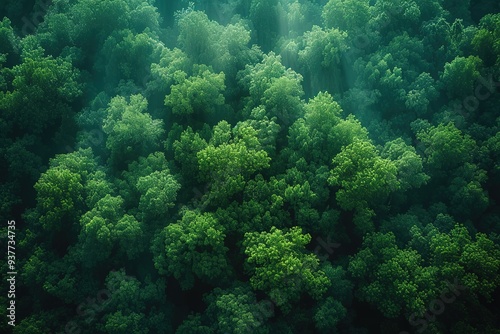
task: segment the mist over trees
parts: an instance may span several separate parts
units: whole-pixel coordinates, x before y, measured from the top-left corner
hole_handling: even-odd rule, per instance
[[[8,325],[7,293],[0,295],[1,332],[18,334],[61,333],[198,333],[202,334],[251,333],[443,333],[462,334],[499,333],[500,237],[500,3],[483,0],[230,0],[218,1],[92,0],[4,1],[0,5],[0,216],[16,222],[16,326]],[[2,239],[7,240],[7,226],[1,225]],[[6,260],[2,262],[2,274],[9,272]],[[8,291],[8,281],[2,279],[2,291]]]

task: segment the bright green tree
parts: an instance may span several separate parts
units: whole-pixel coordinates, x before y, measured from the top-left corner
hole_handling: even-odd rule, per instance
[[[357,214],[356,221],[359,229],[363,231],[368,231],[373,228],[367,219],[375,213],[371,209],[378,205],[383,204],[391,193],[399,189],[400,183],[397,178],[398,169],[395,163],[388,159],[381,157],[372,142],[355,139],[352,143],[342,148],[341,152],[333,158],[332,162],[333,166],[328,182],[339,189],[336,193],[336,198],[339,206],[345,210],[354,210]]]
[[[227,279],[230,274],[230,268],[226,256],[228,249],[224,244],[225,234],[224,229],[212,214],[206,213],[202,214],[187,210],[180,221],[166,226],[156,238],[153,245],[154,260],[155,266],[159,273],[163,275],[172,275],[178,280],[184,290],[192,288],[197,278],[214,283],[220,280]]]
[[[123,236],[122,246],[127,247],[131,247],[128,253],[132,255],[140,252],[142,234],[140,230],[139,224],[132,216],[124,216],[123,199],[119,196],[115,196],[108,194],[99,200],[93,208],[82,215],[80,220],[81,230],[78,239],[78,246],[75,251],[76,251],[84,267],[90,268],[99,263],[105,262],[111,254],[115,246],[119,234]],[[128,249],[122,249],[122,254],[126,254]]]
[[[296,119],[302,115],[303,102],[300,99],[304,94],[301,86],[302,76],[291,69],[286,69],[281,62],[281,57],[276,55],[273,51],[264,56],[262,61],[254,65],[248,65],[238,74],[239,82],[249,92],[249,96],[245,100],[244,114],[249,115],[254,108],[263,105],[266,109],[270,118],[276,116],[280,124],[289,125]],[[285,109],[290,107],[290,110]]]
[[[287,313],[292,309],[292,304],[298,301],[302,293],[306,292],[315,299],[319,299],[324,294],[330,283],[324,272],[320,270],[318,257],[305,251],[305,246],[310,242],[311,238],[309,234],[303,234],[299,227],[293,227],[288,232],[272,227],[269,232],[246,232],[243,243],[244,251],[247,256],[246,265],[251,275],[250,283],[254,289],[264,291],[280,309]]]
[[[211,192],[210,199],[217,202],[226,200],[243,189],[245,183],[254,173],[268,167],[270,159],[267,154],[262,148],[257,138],[257,131],[250,126],[243,126],[236,128],[231,133],[230,126],[226,121],[221,121],[218,125],[214,127],[214,134],[208,146],[197,153],[197,157],[199,165],[199,177],[201,181],[209,182]]]
[[[213,113],[217,107],[222,106],[225,100],[222,93],[225,89],[224,81],[225,77],[224,73],[220,72],[219,74],[213,73],[211,69],[206,66],[202,65],[200,66],[195,66],[193,70],[195,74],[191,77],[187,77],[186,73],[179,71],[174,73],[176,84],[171,87],[171,92],[165,98],[165,105],[171,107],[174,114],[192,114]]]
[[[232,287],[226,289],[216,288],[206,295],[204,299],[208,306],[204,313],[189,317],[179,328],[177,332],[182,333],[193,332],[197,333],[201,332],[208,333],[237,333],[242,334],[252,332],[252,333],[265,334],[269,333],[269,329],[266,324],[267,319],[274,315],[274,305],[269,301],[265,300],[257,301],[255,294],[247,283],[236,282]]]

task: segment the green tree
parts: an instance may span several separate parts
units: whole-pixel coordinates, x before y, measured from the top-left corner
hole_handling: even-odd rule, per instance
[[[486,66],[500,65],[500,44],[497,42],[500,38],[500,14],[489,14],[481,18],[478,31],[476,33],[472,42],[474,50],[483,61]]]
[[[323,21],[326,28],[337,28],[343,31],[358,31],[362,30],[370,19],[370,4],[368,0],[356,1],[329,0],[323,8],[322,15]]]
[[[176,82],[174,74],[178,71],[189,73],[192,69],[192,62],[189,58],[186,53],[178,48],[171,49],[167,48],[163,48],[160,55],[158,62],[152,63],[150,71],[151,75],[150,79],[147,83],[147,92],[164,100],[164,98],[170,91],[170,87]]]
[[[342,148],[341,152],[333,158],[333,165],[328,182],[332,185],[340,188],[336,193],[336,199],[341,208],[345,210],[355,210],[357,214],[357,224],[359,229],[366,232],[373,229],[373,226],[365,219],[374,214],[372,210],[373,207],[384,203],[389,194],[400,188],[400,183],[397,178],[398,169],[396,165],[393,161],[381,157],[372,142],[355,139],[352,143]]]
[[[193,211],[186,211],[180,221],[166,226],[155,239],[152,248],[154,255],[155,267],[161,275],[173,275],[179,282],[183,290],[191,289],[195,282],[195,278],[205,280],[211,283],[226,279],[230,276],[231,271],[226,256],[228,249],[224,244],[225,234],[224,229],[211,213],[200,214]]]
[[[341,321],[347,314],[347,309],[338,301],[331,297],[327,297],[324,302],[322,302],[320,308],[319,306],[314,315],[314,319],[316,327],[322,332],[326,333],[336,327],[339,321]]]
[[[178,71],[174,73],[176,84],[171,87],[171,92],[165,98],[165,105],[171,107],[174,114],[191,114],[214,113],[217,107],[224,105],[224,97],[222,93],[225,89],[224,81],[225,77],[223,72],[217,74],[213,73],[211,69],[204,65],[198,66],[195,65],[193,71],[196,74],[187,79],[186,73]]]
[[[164,217],[169,209],[173,207],[176,199],[177,192],[180,188],[180,184],[176,180],[174,176],[173,177],[167,169],[162,171],[156,171],[146,176],[139,177],[136,187],[141,194],[138,209],[145,213],[146,218],[149,216],[159,218]]]
[[[73,114],[71,108],[73,101],[82,94],[82,87],[79,83],[79,71],[73,67],[69,59],[57,58],[43,55],[44,50],[40,48],[29,50],[25,46],[22,56],[22,63],[4,71],[7,78],[13,78],[9,85],[10,89],[4,92],[0,91],[0,106],[5,112],[7,117],[13,121],[15,125],[23,131],[39,135],[44,131],[60,127],[63,120],[70,118]]]
[[[178,15],[177,22],[179,29],[178,43],[183,51],[192,59],[193,63],[209,65],[216,54],[216,46],[213,42],[214,38],[216,41],[221,32],[221,26],[215,22],[210,20],[204,12],[189,9],[182,12]]]
[[[153,151],[158,147],[158,141],[163,132],[161,120],[154,120],[147,112],[148,102],[141,94],[130,96],[130,103],[123,96],[118,96],[112,99],[107,109],[107,118],[104,120],[103,129],[107,135],[106,146],[110,151],[110,160],[113,165],[119,168],[123,167],[125,163],[129,163],[136,159],[140,156],[144,156]]]
[[[270,159],[267,154],[262,148],[257,138],[257,131],[250,126],[242,126],[234,129],[231,134],[230,126],[227,122],[221,121],[213,130],[214,134],[208,146],[197,153],[197,157],[199,166],[199,177],[201,181],[209,182],[211,194],[209,199],[215,202],[223,202],[243,189],[246,181],[256,172],[269,167],[269,163]],[[220,139],[222,134],[224,139]]]
[[[34,187],[37,192],[37,211],[39,215],[39,220],[42,226],[45,231],[56,231],[60,230],[64,227],[72,229],[71,225],[78,220],[80,215],[86,210],[85,199],[86,201],[86,186],[91,175],[95,170],[97,165],[90,149],[81,149],[72,153],[58,155],[50,161],[50,168],[40,176]],[[68,226],[61,225],[65,222]]]
[[[350,258],[348,270],[351,275],[358,284],[358,292],[360,299],[368,302],[376,307],[388,318],[394,318],[404,314],[415,313],[422,316],[429,302],[438,295],[436,280],[438,272],[438,268],[431,266],[426,266],[420,254],[412,249],[401,249],[397,246],[394,234],[390,232],[385,234],[379,233],[368,234],[364,237],[362,249],[355,255]]]
[[[472,154],[476,147],[475,141],[468,135],[461,132],[452,122],[445,124],[441,124],[422,130],[417,133],[417,137],[425,146],[425,150],[426,162],[431,168],[444,170],[449,170],[472,161]]]
[[[339,328],[337,326],[341,320],[347,316],[347,310],[346,306],[350,305],[352,301],[352,294],[353,284],[347,276],[347,273],[342,266],[333,266],[329,263],[325,261],[322,266],[322,270],[324,271],[331,283],[331,285],[325,295],[326,296],[315,308],[313,318],[317,329],[322,333],[327,333]]]
[[[324,92],[320,92],[317,96],[309,100],[305,107],[305,113],[304,117],[296,121],[289,129],[289,139],[288,146],[283,150],[284,154],[289,155],[291,160],[296,162],[302,157],[308,161],[312,161],[329,166],[333,157],[340,152],[341,147],[347,145],[352,142],[353,138],[368,139],[368,133],[352,115],[345,120],[340,118],[342,111],[340,106],[329,93]]]
[[[430,103],[432,102],[439,96],[435,81],[429,74],[424,72],[420,74],[414,82],[408,87],[408,91],[406,97],[405,106],[410,110],[415,111],[417,115],[421,115],[427,113],[429,108]]]
[[[268,182],[261,174],[257,174],[254,179],[249,180],[245,186],[243,192],[243,199],[241,204],[236,200],[232,202],[225,208],[219,207],[215,214],[228,230],[228,234],[234,232],[241,236],[247,232],[268,230],[273,226],[280,228],[290,224],[289,212],[285,210],[283,194],[287,186],[284,179],[278,179],[273,176]]]
[[[194,178],[198,173],[198,160],[197,153],[206,148],[208,144],[201,136],[190,127],[189,127],[181,133],[180,138],[173,143],[174,157],[175,161],[179,164],[183,175],[185,176],[187,180]]]
[[[128,170],[123,172],[121,179],[116,181],[120,194],[125,201],[124,204],[130,214],[134,214],[140,221],[144,222],[147,230],[151,232],[169,216],[167,215],[174,205],[177,198],[177,194],[181,187],[176,177],[171,174],[168,162],[162,152],[156,152],[145,157],[141,157],[129,165]]]
[[[216,288],[206,295],[204,299],[208,306],[204,313],[189,317],[178,329],[178,333],[192,332],[217,333],[238,333],[242,334],[251,332],[261,334],[269,333],[269,329],[266,325],[266,320],[274,315],[274,306],[270,301],[264,300],[258,301],[250,286],[245,283],[237,282],[231,287],[226,289]]]
[[[106,75],[106,79],[107,91],[110,91],[122,80],[126,81],[131,80],[139,87],[143,87],[147,84],[147,80],[150,75],[151,63],[159,61],[161,53],[164,47],[159,43],[155,36],[148,32],[138,34],[134,34],[131,30],[127,30],[118,31],[109,36],[104,43],[95,67]]]
[[[239,132],[238,128],[253,127],[257,132],[256,136],[263,150],[265,150],[271,159],[276,156],[276,149],[277,143],[279,136],[279,132],[281,128],[278,124],[278,120],[277,117],[271,117],[271,118],[266,115],[266,110],[262,105],[253,109],[251,113],[249,118],[244,121],[238,122],[235,126],[235,131]]]
[[[45,230],[53,230],[58,228],[62,228],[61,223],[66,220],[72,221],[81,209],[83,202],[82,194],[83,188],[81,181],[81,177],[77,174],[65,169],[59,168],[53,168],[42,174],[35,186],[37,193],[37,205],[41,215],[40,222]]]
[[[258,53],[254,48],[250,49],[248,45],[251,39],[251,32],[246,26],[242,20],[237,22],[223,27],[219,36],[214,36],[216,44],[216,56],[211,61],[215,70],[224,72],[227,79],[236,84],[234,81],[239,70],[244,69],[245,65],[256,62]],[[228,89],[232,89],[231,85],[228,85]]]
[[[301,81],[284,76],[272,81],[268,89],[264,93],[264,95],[261,101],[263,105],[269,113],[270,117],[277,117],[281,124],[288,125],[303,114],[303,102],[301,99],[304,93],[300,84]]]
[[[455,223],[454,227],[449,231],[441,231],[432,224],[425,229],[412,228],[413,239],[410,244],[427,250],[426,259],[430,265],[436,268],[436,272],[439,282],[458,282],[467,289],[468,294],[474,299],[481,296],[490,301],[493,297],[492,293],[500,283],[500,262],[498,257],[500,250],[497,245],[484,233],[470,233],[463,225]]]
[[[414,147],[406,144],[403,139],[399,138],[398,139],[388,142],[384,145],[384,148],[381,153],[381,157],[389,159],[394,162],[397,168],[397,178],[399,182],[401,191],[405,191],[411,188],[417,188],[426,183],[431,178],[426,174],[424,173],[422,159],[416,152]]]
[[[479,168],[474,164],[468,163],[464,163],[464,165],[459,167],[455,172],[456,177],[452,179],[447,190],[448,196],[447,196],[450,202],[450,212],[455,216],[463,219],[476,217],[484,212],[490,203],[490,200],[485,189],[485,185],[488,178],[486,171]]]
[[[323,29],[317,26],[313,26],[312,30],[304,33],[304,48],[299,51],[299,61],[305,66],[308,81],[311,86],[309,91],[313,94],[321,90],[337,91],[342,91],[343,87],[343,79],[342,56],[348,49],[346,41],[347,37],[347,33],[336,29]]]
[[[286,69],[281,62],[281,57],[276,55],[273,51],[264,56],[260,63],[253,65],[247,65],[244,70],[238,74],[239,81],[242,86],[247,89],[250,95],[245,101],[244,116],[248,116],[254,108],[263,105],[268,113],[269,118],[276,116],[280,124],[288,125],[302,115],[303,102],[300,99],[304,94],[300,84],[302,80],[302,76],[291,69]],[[290,110],[285,109],[290,107]]]
[[[474,86],[476,80],[480,75],[483,64],[482,60],[476,56],[462,57],[458,56],[450,62],[445,64],[443,73],[440,79],[443,86],[449,98],[453,98],[464,99],[468,96],[473,94]]]
[[[11,21],[8,17],[4,17],[0,23],[0,54],[4,57],[3,61],[0,61],[0,74],[2,67],[2,63],[5,62],[5,67],[9,68],[16,64],[19,59],[19,47],[20,49],[19,41],[17,37],[14,32]],[[3,84],[0,80],[0,90]]]
[[[266,52],[272,49],[272,46],[279,33],[278,27],[279,23],[278,0],[251,0],[250,6],[249,17],[253,24],[255,35],[255,39],[258,45]]]
[[[371,19],[370,25],[383,34],[388,32],[392,37],[392,33],[396,31],[400,32],[404,31],[413,32],[417,30],[421,21],[422,12],[421,10],[420,1],[410,0],[397,1],[395,0],[377,0],[371,12]]]
[[[113,231],[122,254],[125,253],[127,258],[130,260],[136,259],[145,249],[145,241],[143,224],[137,220],[133,215],[125,214],[116,224]]]
[[[166,283],[164,279],[153,280],[149,277],[140,280],[139,278],[126,273],[123,268],[117,271],[113,270],[106,277],[106,291],[109,295],[109,298],[103,301],[101,307],[107,312],[102,312],[102,316],[98,314],[98,324],[89,326],[85,324],[88,329],[97,328],[103,333],[147,333],[152,330],[163,333],[173,333],[172,322],[172,307],[165,294]]]
[[[305,253],[305,246],[310,242],[311,238],[309,234],[303,234],[299,227],[294,227],[285,232],[272,226],[270,232],[246,232],[243,243],[244,251],[247,256],[246,265],[251,275],[250,283],[254,289],[264,291],[280,309],[287,313],[292,309],[292,303],[297,302],[302,292],[306,292],[315,299],[319,299],[324,294],[330,283],[324,272],[320,271],[318,258],[313,254]]]
[[[111,254],[115,246],[117,240],[117,234],[123,235],[124,237],[129,239],[127,244],[124,239],[121,245],[132,248],[127,252],[130,254],[138,254],[137,247],[141,248],[140,239],[135,243],[130,243],[131,239],[141,237],[140,229],[138,229],[138,222],[132,217],[128,216],[124,216],[123,199],[119,196],[115,196],[108,194],[98,201],[95,207],[83,214],[80,219],[81,230],[78,239],[78,247],[75,249],[84,267],[91,268],[97,264],[105,262]],[[121,254],[126,254],[128,249],[123,249]],[[131,234],[134,238],[129,238]]]

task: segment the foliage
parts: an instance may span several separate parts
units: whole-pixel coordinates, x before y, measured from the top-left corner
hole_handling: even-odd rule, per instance
[[[228,250],[224,245],[224,240],[225,236],[223,228],[213,215],[208,213],[202,214],[191,211],[186,211],[179,222],[166,226],[156,239],[153,250],[155,254],[154,263],[160,274],[165,275],[172,275],[180,281],[181,286],[184,290],[192,288],[195,282],[195,278],[206,280],[214,283],[218,280],[226,277],[230,271],[226,256]]]
[[[316,299],[320,298],[326,290],[329,284],[327,277],[319,268],[319,261],[315,255],[305,253],[304,248],[311,240],[310,236],[302,233],[301,228],[293,228],[286,232],[272,227],[269,232],[259,232],[246,233],[243,244],[245,253],[248,257],[246,262],[252,275],[250,279],[250,283],[254,289],[265,291],[270,298],[285,312],[289,312],[291,308],[291,303],[296,302],[303,290]]]
[[[194,69],[196,75],[186,79],[185,72],[175,72],[174,76],[176,84],[172,86],[170,94],[165,97],[165,105],[171,107],[174,114],[190,114],[195,113],[199,114],[203,112],[210,113],[214,112],[216,107],[224,104],[224,96],[220,93],[225,90],[224,80],[225,76],[222,72],[218,74],[213,73],[205,66],[200,66]]]
[[[106,142],[106,146],[110,151],[110,159],[112,163],[119,166],[124,163],[132,162],[133,160],[154,150],[158,145],[157,143],[159,138],[163,133],[162,124],[162,120],[153,120],[151,116],[147,113],[147,101],[141,94],[130,96],[130,103],[125,97],[118,96],[112,99],[107,109],[107,117],[103,123],[103,130],[108,136]]]
[[[497,333],[498,309],[493,305],[500,283],[500,218],[498,188],[500,184],[499,51],[499,2],[489,1],[411,0],[233,0],[221,1],[87,0],[21,1],[0,3],[0,157],[0,213],[8,220],[1,233],[15,250],[15,268],[3,261],[2,270],[16,273],[16,327],[2,321],[0,333],[300,333],[392,333],[410,331],[441,333]],[[6,279],[0,285],[7,292],[12,286]],[[10,296],[2,295],[0,303],[9,305]],[[9,316],[9,309],[2,307],[1,316]]]

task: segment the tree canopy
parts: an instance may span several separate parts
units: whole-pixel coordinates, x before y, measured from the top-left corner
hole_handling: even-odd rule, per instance
[[[500,2],[471,0],[200,0],[186,1],[124,0],[10,0],[0,3],[0,212],[6,223],[0,229],[9,251],[1,267],[8,276],[0,285],[7,294],[0,296],[0,333],[118,333],[243,334],[300,333],[401,333],[499,334],[497,304],[500,281],[500,93]]]

